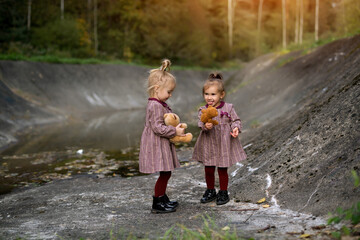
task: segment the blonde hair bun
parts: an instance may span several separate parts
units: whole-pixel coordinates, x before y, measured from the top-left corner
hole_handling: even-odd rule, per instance
[[[168,59],[164,59],[162,62],[162,64],[160,68],[161,71],[170,71],[171,61]]]
[[[170,69],[171,61],[168,59],[164,59],[162,62],[161,67],[159,68],[154,69],[150,70],[150,72],[147,83],[147,91],[150,97],[153,97],[155,93],[155,90],[154,90],[156,86],[162,86],[168,82],[169,81],[176,85],[176,80],[174,76],[170,73]]]

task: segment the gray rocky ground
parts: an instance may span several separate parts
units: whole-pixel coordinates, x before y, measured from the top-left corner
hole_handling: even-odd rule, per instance
[[[311,234],[317,239],[326,239],[325,229],[321,227],[327,222],[323,218],[284,209],[274,206],[265,209],[262,204],[239,202],[234,198],[227,205],[219,206],[213,203],[202,204],[198,201],[204,190],[205,185],[202,166],[191,164],[175,171],[168,185],[168,194],[171,198],[179,200],[180,206],[175,213],[167,214],[150,214],[152,189],[158,175],[150,175],[133,178],[90,178],[86,176],[65,180],[55,181],[49,184],[16,192],[5,196],[0,201],[1,222],[0,227],[1,231],[0,236],[4,239],[15,239],[19,237],[27,239],[78,239],[82,238],[97,239],[110,239],[110,233],[122,240],[131,233],[134,237],[155,239],[163,236],[167,230],[174,226],[173,233],[181,232],[181,225],[195,231],[203,228],[204,222],[203,217],[209,217],[214,220],[218,230],[228,226],[232,231],[237,228],[238,236],[268,239],[296,239],[303,234]],[[236,190],[230,186],[230,194]],[[185,152],[181,154],[189,154]]]

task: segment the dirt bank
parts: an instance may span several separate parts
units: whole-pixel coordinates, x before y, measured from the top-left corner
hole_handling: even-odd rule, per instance
[[[312,213],[318,215],[325,215],[330,211],[334,211],[336,207],[347,207],[359,200],[360,188],[354,189],[353,181],[351,177],[351,170],[360,171],[360,54],[360,35],[352,38],[340,40],[319,48],[306,55],[295,53],[283,58],[292,60],[279,68],[279,61],[273,61],[256,74],[251,74],[257,77],[245,86],[249,91],[240,90],[229,98],[238,103],[245,101],[243,93],[256,103],[252,108],[269,108],[269,114],[260,114],[258,118],[269,123],[254,131],[250,131],[244,137],[249,145],[247,152],[249,156],[248,164],[240,167],[233,183],[238,199],[255,201],[261,194],[273,204],[297,211]],[[274,118],[275,114],[270,112],[284,113],[279,118]],[[278,86],[283,86],[282,91],[277,91]],[[259,62],[254,68],[259,68]],[[250,67],[246,72],[252,72]],[[265,82],[272,82],[266,86]],[[246,110],[249,106],[243,105]],[[258,114],[255,109],[254,116]]]

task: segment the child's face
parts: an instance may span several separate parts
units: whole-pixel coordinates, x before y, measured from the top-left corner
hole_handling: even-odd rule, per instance
[[[161,101],[166,102],[172,95],[172,93],[175,87],[175,83],[170,82],[168,82],[163,85],[163,86],[158,87],[155,92],[155,98],[156,98]]]
[[[219,92],[218,87],[214,85],[212,85],[204,91],[204,99],[206,103],[210,106],[216,107],[220,105],[220,102],[225,95],[225,92]]]

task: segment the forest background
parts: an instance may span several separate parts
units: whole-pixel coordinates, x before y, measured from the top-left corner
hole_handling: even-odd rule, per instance
[[[51,61],[70,58],[109,61],[122,61],[143,64],[157,65],[164,57],[170,58],[176,65],[210,67],[231,67],[270,52],[303,49],[316,46],[340,38],[360,33],[360,0],[354,0],[15,0],[0,0],[0,59],[25,60],[34,57]]]

